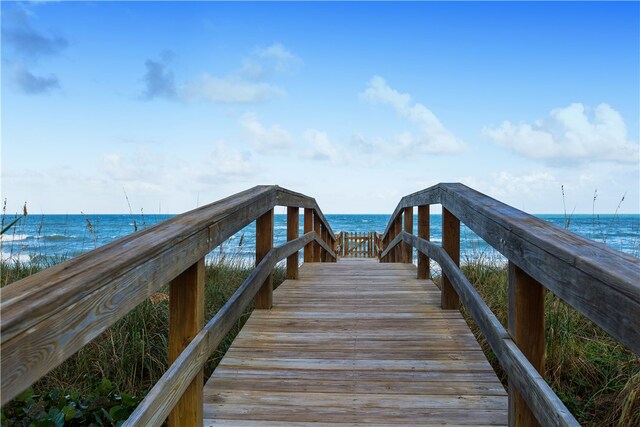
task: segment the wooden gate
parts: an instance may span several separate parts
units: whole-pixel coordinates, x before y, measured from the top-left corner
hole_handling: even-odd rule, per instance
[[[381,234],[377,232],[343,232],[338,233],[337,243],[338,245],[337,252],[338,256],[342,257],[369,258],[377,258],[381,250],[380,238]]]

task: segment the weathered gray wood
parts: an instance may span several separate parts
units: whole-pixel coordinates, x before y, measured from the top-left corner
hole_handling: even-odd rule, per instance
[[[278,186],[273,186],[277,191],[277,205],[282,206],[295,206],[301,208],[309,208],[315,210],[321,222],[327,229],[333,240],[337,239],[329,223],[319,207],[315,199],[300,193],[295,192]]]
[[[400,237],[440,264],[444,275],[447,275],[465,307],[484,335],[503,368],[531,409],[539,422],[543,425],[566,426],[580,426],[577,421],[511,339],[511,337],[455,263],[442,248],[429,241],[404,233]]]
[[[315,237],[313,233],[308,233],[297,239],[290,241],[280,247],[274,248],[267,254],[227,302],[194,338],[154,386],[125,423],[124,426],[157,426],[162,424],[171,410],[182,395],[191,381],[201,370],[209,356],[215,349],[253,299],[261,285],[270,274],[277,262],[298,251]]]
[[[383,234],[383,236],[387,235],[394,219],[401,214],[404,208],[416,206],[438,204],[440,203],[440,186],[443,184],[439,184],[403,197],[396,207]]]
[[[461,184],[441,184],[441,203],[477,234],[520,268],[564,301],[576,309],[640,356],[640,259],[579,236],[502,203]]]
[[[84,261],[78,264],[75,259],[63,264],[66,268],[55,267],[2,288],[2,327],[7,326],[7,335],[14,334],[12,340],[2,334],[2,382],[2,405],[65,360],[139,304],[204,256],[217,244],[226,239],[270,208],[275,201],[271,194],[247,204],[236,214],[215,216],[217,222],[180,241],[170,238],[174,233],[179,234],[184,224],[171,222],[175,228],[158,227],[158,239],[143,233],[143,242],[125,237],[121,246],[111,244],[108,252],[99,251],[95,257],[81,256]],[[14,288],[24,290],[25,283],[41,291],[30,301],[13,297]],[[28,316],[31,305],[37,306],[35,318],[41,318],[39,323],[32,325],[32,319]],[[41,304],[43,300],[51,304],[46,313]],[[163,247],[164,238],[173,243],[169,248]],[[81,294],[83,298],[73,303],[76,294]],[[25,312],[15,313],[20,306]],[[91,293],[84,292],[86,288],[93,289]]]
[[[175,217],[144,230],[125,237],[81,256],[5,287],[0,298],[2,355],[2,405],[63,361],[159,289],[236,232],[276,205],[279,193],[287,191],[275,186],[259,186]],[[304,203],[298,196],[295,201]]]
[[[321,262],[322,254],[322,245],[320,245],[320,239],[322,226],[322,222],[315,210],[313,213],[313,229],[318,237],[313,244],[313,262]]]

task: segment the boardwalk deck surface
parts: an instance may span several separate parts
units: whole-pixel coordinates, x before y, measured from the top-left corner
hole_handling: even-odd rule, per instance
[[[507,395],[459,312],[439,309],[440,293],[432,282],[416,279],[415,266],[408,264],[382,263],[367,259],[348,259],[333,263],[305,264],[300,271],[300,280],[286,280],[274,293],[273,310],[255,310],[206,385],[204,392],[204,425],[276,426],[299,425],[439,425],[507,425]]]

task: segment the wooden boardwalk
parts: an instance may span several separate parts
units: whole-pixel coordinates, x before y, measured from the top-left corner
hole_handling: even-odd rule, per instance
[[[416,267],[410,264],[380,263],[371,259],[348,259],[333,263],[306,263],[300,270],[300,280],[286,280],[274,293],[272,310],[255,310],[206,385],[204,392],[204,425],[280,426],[285,425],[337,424],[342,425],[507,425],[507,395],[458,310],[440,310],[440,292],[431,281],[416,279]]]

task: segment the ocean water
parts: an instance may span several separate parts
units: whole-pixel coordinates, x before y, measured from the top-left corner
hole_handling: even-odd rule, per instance
[[[26,262],[39,259],[66,260],[96,248],[138,230],[143,229],[172,217],[172,215],[28,215],[3,235],[0,240],[2,259]],[[640,256],[640,215],[572,215],[568,230],[634,256]],[[342,231],[359,232],[384,231],[390,215],[343,215],[333,214],[326,217],[335,233]],[[237,233],[210,254],[210,259],[223,257],[253,259],[255,244],[255,225],[251,224]],[[461,227],[461,258],[463,262],[481,258],[499,262],[504,259],[466,226]],[[274,245],[286,242],[286,215],[275,213]],[[441,243],[441,215],[431,215],[430,227],[431,241]],[[563,228],[566,220],[563,215],[536,215],[542,219]],[[417,215],[414,215],[414,230],[417,230]],[[300,219],[302,235],[303,214]],[[12,218],[6,217],[5,223]]]

